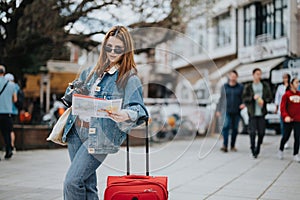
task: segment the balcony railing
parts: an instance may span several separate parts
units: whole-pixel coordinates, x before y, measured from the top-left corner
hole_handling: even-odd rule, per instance
[[[257,44],[264,43],[269,41],[274,40],[272,35],[268,34],[262,34],[257,36],[256,35],[255,42]]]

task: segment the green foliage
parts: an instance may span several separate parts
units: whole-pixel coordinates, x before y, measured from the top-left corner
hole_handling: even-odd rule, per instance
[[[11,72],[18,76],[22,76],[23,73],[38,73],[40,66],[45,65],[48,59],[53,59],[68,60],[70,53],[68,49],[65,45],[70,40],[70,34],[65,30],[65,26],[70,16],[61,16],[61,10],[65,5],[58,7],[58,0],[34,0],[36,1],[26,0],[21,1],[20,5],[16,5],[16,1],[11,1],[7,0],[0,3],[0,14],[1,18],[0,23],[0,62],[7,66],[7,71]],[[88,48],[90,41],[89,36],[81,36],[81,40],[85,41],[85,47]],[[77,14],[77,18],[73,17],[74,20],[78,20],[81,16]],[[76,41],[77,37],[72,36],[72,40]],[[99,43],[91,42],[92,45],[96,45]]]

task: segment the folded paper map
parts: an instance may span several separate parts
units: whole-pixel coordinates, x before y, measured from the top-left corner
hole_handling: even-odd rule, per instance
[[[109,113],[113,113],[117,112],[121,110],[122,103],[122,99],[116,99],[110,100],[98,98],[95,97],[78,94],[74,94],[73,96],[72,105],[72,114],[87,117],[88,117],[110,118],[108,114]]]

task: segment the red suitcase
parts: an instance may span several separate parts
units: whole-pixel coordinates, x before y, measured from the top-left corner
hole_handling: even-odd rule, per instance
[[[109,176],[107,180],[107,187],[105,193],[104,200],[168,200],[167,181],[167,177],[157,177],[137,175],[129,175],[127,176]]]
[[[104,194],[104,200],[168,200],[168,194],[167,185],[168,179],[164,176],[149,176],[149,150],[148,127],[148,116],[142,119],[145,120],[146,126],[146,176],[142,175],[130,175],[129,146],[129,136],[126,141],[127,151],[127,176],[108,176],[107,181],[107,187]]]

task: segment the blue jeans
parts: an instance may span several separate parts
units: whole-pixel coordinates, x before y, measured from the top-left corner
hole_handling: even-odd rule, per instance
[[[69,155],[71,160],[71,164],[66,175],[64,183],[64,200],[98,200],[97,179],[96,170],[106,158],[107,154],[99,154],[93,155],[88,153],[87,148],[87,144],[88,140],[86,140],[87,137],[82,138],[82,133],[78,133],[74,125],[67,137]],[[87,129],[82,131],[86,133],[87,135]]]
[[[240,118],[240,114],[234,114],[226,113],[225,118],[225,120],[224,125],[222,130],[223,140],[223,144],[227,149],[228,143],[229,133],[230,129],[232,130],[231,133],[231,146],[232,148],[235,147],[236,138],[238,133],[238,126]]]

